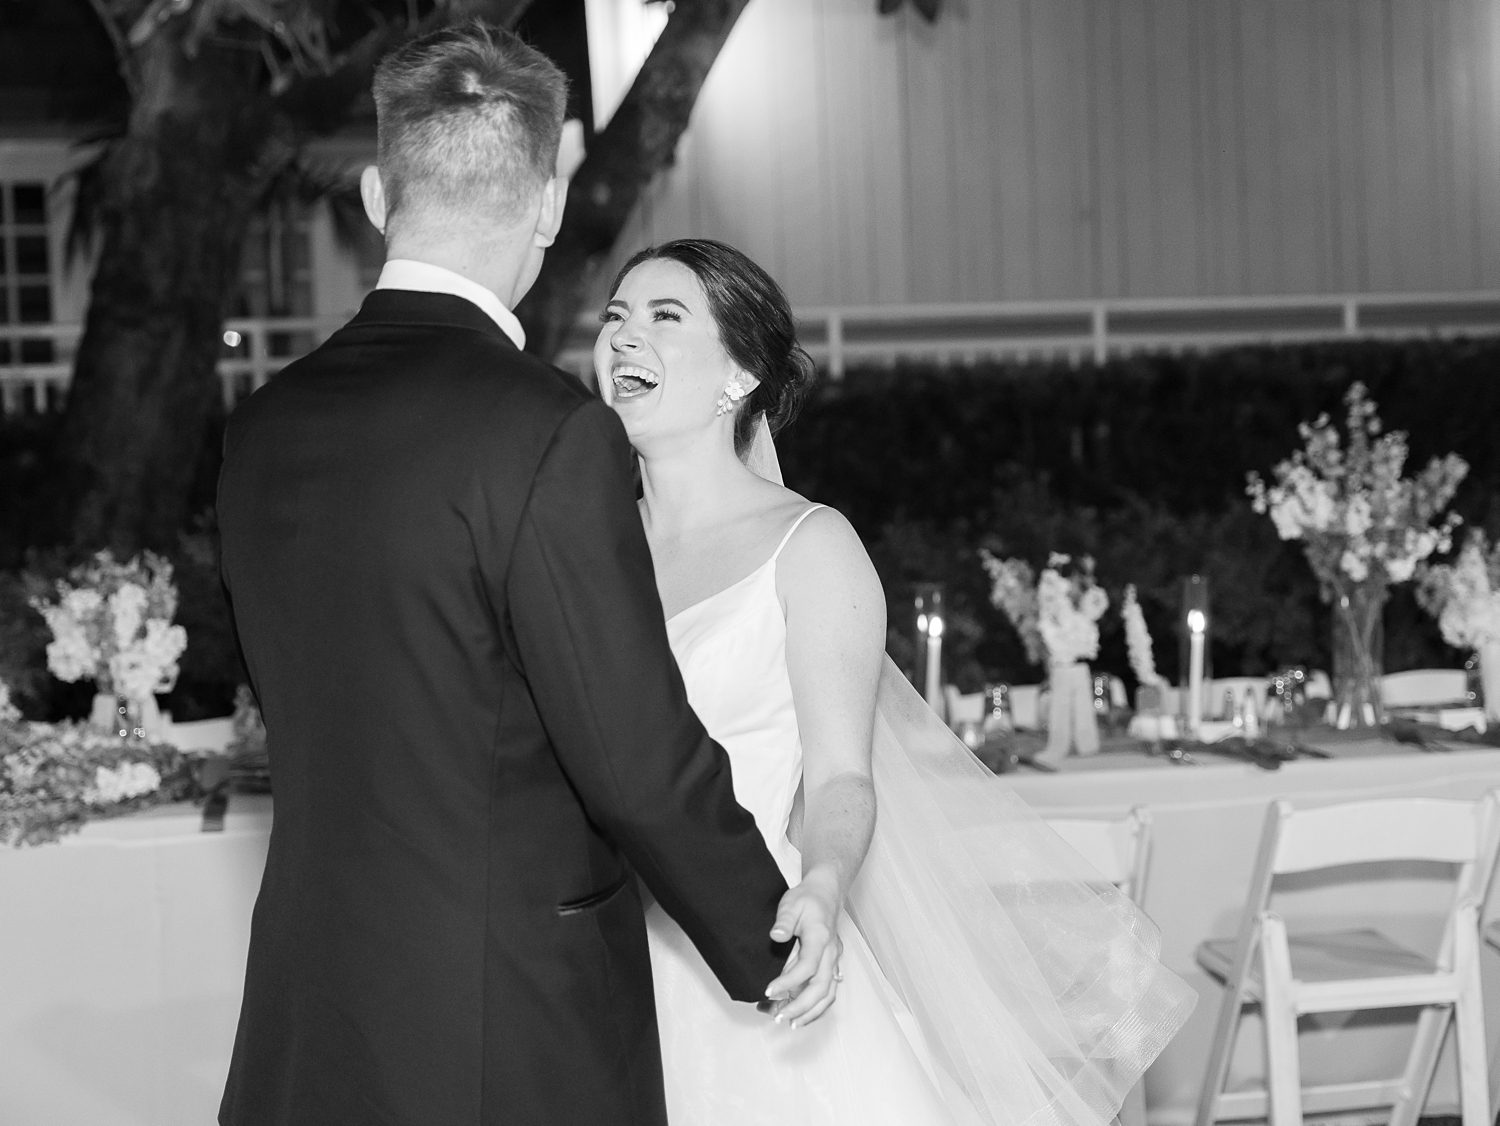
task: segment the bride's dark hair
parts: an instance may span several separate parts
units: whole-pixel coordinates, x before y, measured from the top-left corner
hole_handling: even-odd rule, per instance
[[[610,293],[616,292],[626,275],[643,262],[666,259],[689,268],[702,286],[726,352],[739,367],[759,380],[736,417],[735,448],[742,453],[753,438],[760,414],[764,414],[773,434],[779,432],[796,414],[815,375],[814,362],[797,341],[795,324],[787,297],[773,278],[750,258],[729,245],[710,239],[678,239],[639,251],[626,262],[615,277]]]

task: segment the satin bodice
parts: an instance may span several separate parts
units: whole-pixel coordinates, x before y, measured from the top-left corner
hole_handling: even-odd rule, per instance
[[[801,779],[802,750],[786,657],[786,622],[775,584],[777,561],[794,531],[819,505],[806,508],[793,523],[770,558],[738,582],[678,612],[667,621],[668,638],[684,678],[689,701],[704,724],[730,756],[736,799],[750,812],[788,881],[800,881],[800,856],[786,839],[786,827]]]

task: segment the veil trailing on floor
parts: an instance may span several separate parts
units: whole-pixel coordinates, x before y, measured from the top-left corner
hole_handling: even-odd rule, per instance
[[[1187,1019],[1197,999],[1191,987],[1161,964],[1159,932],[1141,910],[1098,873],[962,744],[887,657],[879,685],[872,762],[878,812],[874,838],[848,901],[848,912],[914,1019],[912,1036],[959,1123],[1016,1126],[1099,1126],[1115,1116],[1126,1095]],[[782,479],[770,431],[763,419],[744,460],[755,473],[779,483]]]

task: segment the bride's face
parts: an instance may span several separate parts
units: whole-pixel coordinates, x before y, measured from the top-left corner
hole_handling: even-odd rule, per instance
[[[602,314],[603,326],[594,346],[595,368],[602,394],[620,416],[633,443],[639,448],[640,439],[701,430],[717,421],[730,427],[732,416],[716,416],[717,401],[738,370],[723,347],[717,325],[702,287],[691,269],[669,259],[654,259],[641,263],[624,278]]]

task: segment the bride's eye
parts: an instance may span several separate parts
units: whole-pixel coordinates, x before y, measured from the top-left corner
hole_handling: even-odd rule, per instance
[[[600,322],[605,324],[619,321],[623,319],[620,313],[616,309],[607,308],[600,313],[598,318]]]
[[[668,320],[674,322],[680,322],[682,318],[678,311],[662,308],[660,308],[654,311],[654,320]]]

